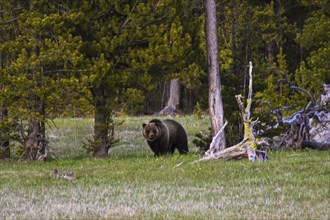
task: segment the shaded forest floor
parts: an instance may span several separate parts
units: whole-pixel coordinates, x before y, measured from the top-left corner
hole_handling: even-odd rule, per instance
[[[249,219],[327,219],[330,215],[330,156],[329,151],[277,151],[269,153],[270,160],[263,163],[252,163],[246,160],[221,162],[217,161],[188,164],[201,156],[197,154],[182,156],[176,153],[171,156],[155,158],[142,137],[141,124],[148,121],[152,117],[117,118],[125,123],[117,127],[117,135],[123,140],[112,149],[110,158],[106,160],[89,159],[81,147],[81,142],[92,135],[92,119],[59,119],[49,134],[52,149],[57,159],[43,163],[34,162],[24,163],[9,161],[0,163],[0,219],[57,219],[98,218],[121,219],[125,218],[144,219]],[[209,122],[208,118],[198,119],[192,116],[175,118],[186,127],[192,152],[197,151],[192,146],[193,135],[200,129],[207,129]],[[56,168],[61,172],[68,171],[75,173],[76,180],[71,181],[53,178],[52,170]],[[175,166],[183,161],[183,166]]]

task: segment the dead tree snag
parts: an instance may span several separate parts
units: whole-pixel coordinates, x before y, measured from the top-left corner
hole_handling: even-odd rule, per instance
[[[211,143],[209,150],[205,153],[204,157],[198,160],[194,161],[195,162],[211,160],[219,159],[222,160],[227,160],[247,158],[251,161],[261,160],[265,160],[266,158],[265,152],[257,150],[259,145],[264,143],[258,143],[252,132],[254,124],[258,121],[252,121],[250,117],[251,113],[250,113],[252,101],[252,68],[253,70],[252,62],[250,62],[249,75],[249,92],[246,107],[244,110],[244,103],[241,95],[237,95],[236,99],[240,108],[244,126],[244,136],[243,140],[239,143],[233,146],[220,150],[218,150],[222,140],[218,137],[221,137],[221,133],[224,132],[224,129],[227,124],[227,121],[224,125],[214,137]]]

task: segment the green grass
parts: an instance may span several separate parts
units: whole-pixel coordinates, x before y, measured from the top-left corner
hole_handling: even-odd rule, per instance
[[[0,219],[75,219],[79,218],[124,219],[130,218],[137,219],[329,219],[330,213],[329,207],[330,197],[329,189],[330,183],[330,158],[329,151],[277,151],[269,154],[270,160],[263,163],[252,163],[246,160],[236,161],[214,161],[189,164],[200,156],[192,153],[183,157],[177,153],[171,156],[155,158],[143,139],[141,132],[141,124],[151,119],[150,117],[136,117],[132,118],[117,118],[125,123],[116,129],[117,135],[122,138],[122,142],[112,149],[110,158],[105,160],[90,159],[81,148],[81,140],[92,137],[92,121],[84,119],[56,119],[57,128],[48,134],[53,138],[51,145],[58,160],[42,163],[38,162],[24,163],[10,161],[0,162]],[[208,127],[209,119],[198,119],[191,116],[175,118],[184,125],[189,136],[189,141],[192,151],[196,151],[191,144],[194,135],[197,131]],[[73,171],[78,179],[72,182],[62,179],[53,178],[50,171],[55,168],[61,171]],[[182,161],[183,165],[176,167]]]

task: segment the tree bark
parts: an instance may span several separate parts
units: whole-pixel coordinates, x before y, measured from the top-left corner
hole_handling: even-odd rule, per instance
[[[24,140],[25,140],[23,148],[24,148],[23,154],[21,155],[20,160],[27,161],[33,160],[44,161],[45,158],[49,156],[47,147],[48,141],[46,138],[46,130],[45,123],[46,117],[45,106],[45,102],[41,98],[36,95],[34,95],[35,102],[33,107],[35,111],[39,114],[38,118],[33,118],[29,120],[28,128],[26,137],[23,135]],[[25,134],[24,128],[21,128],[21,134]],[[39,87],[43,87],[43,83],[41,80]]]
[[[177,112],[180,102],[181,95],[180,88],[180,84],[179,79],[175,78],[177,79],[172,79],[170,82],[170,93],[169,98],[167,104],[158,114],[159,115],[173,115]]]
[[[37,153],[40,146],[39,145],[39,127],[38,123],[34,120],[30,122],[29,127],[27,133],[26,139],[24,143],[24,149],[23,153],[20,158],[21,161],[27,161],[36,160],[37,156]]]
[[[258,142],[254,136],[252,131],[254,123],[250,118],[250,110],[252,102],[252,64],[250,61],[250,67],[249,74],[250,78],[249,83],[249,90],[247,102],[245,109],[242,98],[242,95],[237,95],[236,99],[240,108],[243,122],[244,126],[244,139],[239,143],[233,146],[218,151],[215,144],[218,140],[217,139],[223,132],[225,127],[227,123],[225,123],[223,127],[219,130],[218,134],[213,138],[210,148],[205,154],[203,158],[193,161],[193,163],[203,161],[213,160],[217,159],[226,160],[247,158],[251,161],[262,161],[267,159],[266,152],[264,151],[257,150],[257,147],[266,143],[262,142]]]
[[[214,0],[205,0],[206,18],[206,27],[207,49],[208,75],[209,75],[209,111],[211,122],[212,136],[214,137],[223,126],[224,124],[224,116],[221,89],[220,72],[218,58],[218,42],[217,35],[216,12],[216,4]],[[222,141],[219,147],[219,151],[220,150],[225,148],[225,132],[223,132],[220,138]]]
[[[108,109],[106,105],[106,101],[107,100],[104,99],[96,101],[95,109],[94,124],[94,140],[92,144],[94,148],[92,156],[98,158],[104,158],[108,157],[108,152],[112,144],[113,136],[114,136],[113,127],[111,123],[112,122],[111,118],[111,114]]]

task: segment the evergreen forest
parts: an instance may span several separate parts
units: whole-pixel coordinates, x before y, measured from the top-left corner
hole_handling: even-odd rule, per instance
[[[208,85],[204,1],[200,0],[44,0],[15,0],[0,2],[0,143],[2,148],[10,147],[12,142],[21,143],[21,159],[34,160],[45,153],[48,141],[46,135],[47,124],[60,117],[94,117],[94,136],[84,147],[96,157],[104,157],[111,146],[118,141],[114,136],[116,125],[112,119],[117,115],[148,115],[158,113],[165,107],[171,94],[170,85],[174,79],[178,82],[177,97],[179,97],[175,114],[195,114],[201,116],[208,111]],[[236,94],[247,95],[249,61],[253,62],[254,70],[252,115],[265,124],[272,124],[276,118],[271,111],[282,107],[284,116],[303,108],[310,98],[300,91],[290,91],[290,85],[294,85],[308,91],[314,99],[319,99],[323,84],[330,84],[330,2],[326,0],[217,0],[218,47],[224,116],[228,120],[227,133],[227,143],[231,145],[238,142],[242,136],[239,109],[235,99]]]

